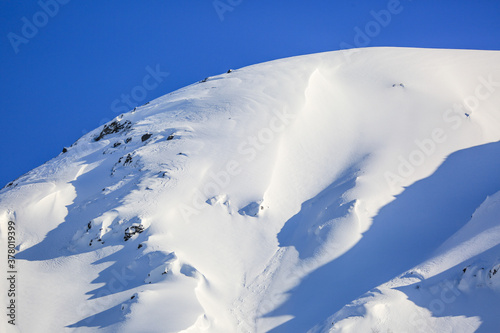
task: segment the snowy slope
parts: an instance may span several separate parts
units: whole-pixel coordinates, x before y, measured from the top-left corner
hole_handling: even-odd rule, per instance
[[[499,325],[500,254],[500,52],[382,48],[371,48],[294,57],[248,67],[206,79],[148,103],[85,135],[57,157],[6,186],[0,193],[1,251],[6,252],[9,221],[15,222],[17,247],[17,326],[9,325],[3,315],[0,322],[6,330],[24,332],[391,332],[490,332]],[[10,301],[5,293],[1,293],[2,305]],[[2,291],[9,286],[3,278]]]

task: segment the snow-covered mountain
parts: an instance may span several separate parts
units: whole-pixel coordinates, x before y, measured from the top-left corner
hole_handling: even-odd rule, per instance
[[[7,332],[342,332],[497,332],[500,324],[500,154],[500,52],[431,49],[371,48],[296,57],[255,65],[209,78],[154,100],[85,135],[57,157],[9,184],[0,193],[0,224],[2,257],[7,258],[10,231],[16,230],[15,297],[3,291],[0,298],[4,307],[15,300],[15,326],[8,323],[11,317],[2,314],[0,322]],[[1,278],[2,291],[12,287],[9,280]],[[5,272],[9,271],[6,259],[1,261]]]

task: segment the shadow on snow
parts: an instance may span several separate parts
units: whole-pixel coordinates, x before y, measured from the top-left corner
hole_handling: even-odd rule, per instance
[[[290,297],[286,302],[265,316],[294,315],[293,319],[273,329],[273,333],[281,332],[304,331],[321,322],[364,293],[390,280],[427,259],[436,248],[468,222],[475,209],[489,196],[500,190],[500,141],[467,149],[453,153],[444,162],[432,175],[411,185],[393,201],[381,209],[374,219],[371,227],[357,244],[341,256],[306,276],[297,287],[290,291]],[[283,239],[287,235],[290,222],[297,229],[301,223],[310,224],[306,219],[310,205],[316,201],[321,202],[323,193],[303,204],[301,211],[287,222],[279,236],[280,245],[295,246],[300,253],[301,258],[309,256],[310,249],[297,236],[290,241]],[[338,185],[329,188],[335,194],[339,191]]]
[[[85,305],[86,312],[94,314],[67,327],[105,327],[123,321],[125,314],[121,309],[121,304],[114,306],[106,300],[107,296],[130,290],[144,284],[152,265],[159,264],[169,259],[169,255],[160,251],[154,251],[144,255],[145,248],[138,249],[138,245],[147,239],[149,233],[147,229],[136,237],[124,242],[123,234],[111,239],[104,244],[95,243],[91,246],[84,242],[77,240],[73,241],[74,235],[86,229],[87,222],[97,217],[95,214],[112,210],[122,204],[121,199],[136,188],[139,179],[137,175],[124,186],[109,196],[102,196],[101,188],[115,184],[121,178],[110,178],[102,169],[112,169],[114,161],[109,159],[95,169],[83,174],[71,183],[75,188],[77,195],[74,202],[67,207],[68,213],[64,221],[48,233],[42,241],[18,253],[17,258],[21,260],[32,261],[40,261],[73,256],[100,250],[111,246],[117,248],[108,252],[106,256],[92,263],[94,265],[112,262],[110,266],[99,272],[98,277],[91,282],[103,285],[87,293],[89,297]],[[96,161],[101,154],[100,150],[88,157],[83,163],[90,164]],[[73,251],[68,247],[72,244],[77,244]],[[89,237],[84,233],[82,237]],[[89,302],[94,299],[94,303]]]

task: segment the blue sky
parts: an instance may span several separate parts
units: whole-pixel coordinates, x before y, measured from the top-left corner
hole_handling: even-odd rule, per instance
[[[0,81],[2,130],[0,134],[0,187],[59,154],[64,146],[69,146],[86,132],[99,126],[124,111],[209,76],[253,64],[285,57],[340,49],[347,46],[394,46],[500,50],[500,1],[496,0],[411,0],[355,0],[347,1],[321,0],[315,1],[275,0],[141,1],[121,0],[97,1],[55,0],[25,1],[5,0],[0,3]]]

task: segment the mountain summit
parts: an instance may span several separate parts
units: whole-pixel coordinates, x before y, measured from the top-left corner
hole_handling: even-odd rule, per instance
[[[24,332],[160,332],[493,332],[500,326],[500,127],[500,51],[486,51],[393,48],[365,48],[294,57],[251,66],[206,79],[162,97],[117,118],[81,138],[56,157],[6,186],[0,193],[0,228],[4,258],[15,250],[14,266],[6,268],[15,283],[2,279],[2,290],[15,289],[15,296],[2,292],[2,305],[15,304],[14,318],[3,315],[0,323],[9,330]]]

